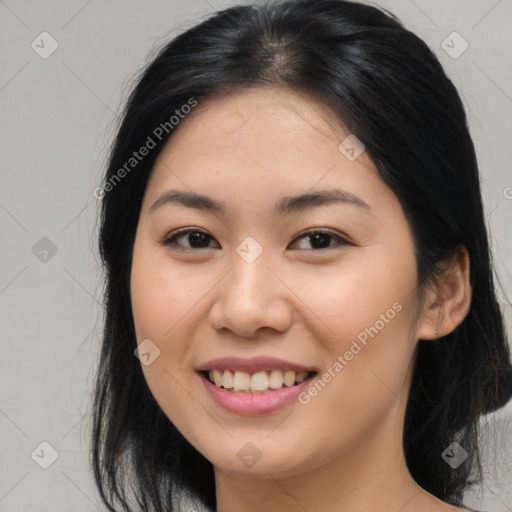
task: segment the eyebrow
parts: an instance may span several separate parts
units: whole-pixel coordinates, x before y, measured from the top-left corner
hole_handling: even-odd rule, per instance
[[[370,206],[362,199],[347,191],[339,189],[330,189],[310,192],[295,196],[287,196],[283,197],[277,201],[274,207],[275,212],[279,214],[285,214],[301,212],[317,207],[339,203],[353,205],[371,211]],[[149,209],[149,214],[165,205],[172,204],[180,204],[187,207],[213,213],[226,214],[226,204],[201,194],[177,190],[169,190],[159,197]]]

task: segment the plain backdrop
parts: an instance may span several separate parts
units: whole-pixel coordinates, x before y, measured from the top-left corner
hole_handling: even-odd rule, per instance
[[[0,204],[1,243],[0,286],[1,342],[0,371],[0,512],[84,512],[104,510],[96,493],[88,464],[87,412],[101,329],[101,284],[96,245],[98,202],[92,192],[100,183],[108,147],[114,134],[115,122],[134,77],[166,40],[198,22],[216,10],[236,3],[211,0],[102,1],[98,0],[46,1],[0,0],[0,151],[1,173]],[[393,12],[434,50],[463,97],[480,165],[485,208],[502,289],[500,293],[510,334],[512,311],[504,297],[512,297],[512,236],[512,174],[511,170],[512,112],[512,2],[508,0],[380,0],[375,3]],[[512,403],[489,421],[490,441],[485,443],[486,482],[481,489],[468,494],[466,504],[490,512],[512,512]]]

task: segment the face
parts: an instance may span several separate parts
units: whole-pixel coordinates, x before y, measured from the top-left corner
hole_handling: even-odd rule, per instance
[[[418,330],[417,274],[411,230],[397,198],[381,179],[366,153],[350,152],[350,138],[342,152],[338,146],[349,135],[332,112],[314,99],[283,90],[252,89],[199,104],[181,123],[157,159],[145,192],[135,240],[131,278],[131,296],[137,339],[148,354],[141,367],[152,393],[171,422],[217,468],[260,476],[270,472],[277,478],[306,472],[368,447],[371,439],[384,439],[398,449]],[[199,370],[219,370],[218,378],[228,386],[230,370],[238,386],[234,393],[210,383]],[[206,196],[210,200],[194,201],[168,196],[170,191]],[[247,383],[255,388],[271,386],[281,389],[246,391]],[[297,381],[305,376],[298,371],[309,371],[304,382],[293,385],[293,367]],[[281,386],[279,369],[286,380]],[[211,364],[215,358],[230,358]],[[305,194],[317,196],[292,199]]]

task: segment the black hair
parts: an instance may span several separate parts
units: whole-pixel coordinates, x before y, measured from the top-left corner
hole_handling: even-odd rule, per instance
[[[415,365],[405,419],[403,445],[409,471],[418,484],[437,498],[461,506],[464,490],[481,479],[478,418],[505,405],[512,395],[512,370],[501,310],[497,300],[480,189],[477,162],[461,98],[430,48],[391,14],[379,8],[343,0],[291,0],[233,7],[219,12],[166,43],[140,75],[130,95],[111,148],[102,194],[99,248],[105,272],[105,322],[94,396],[91,461],[100,495],[109,510],[172,511],[171,492],[184,489],[213,510],[216,505],[213,465],[179,433],[163,412],[149,390],[134,350],[137,346],[130,297],[130,279],[133,245],[143,196],[154,162],[172,133],[168,118],[184,105],[253,87],[285,88],[319,99],[341,118],[345,127],[360,139],[383,180],[398,197],[412,229],[417,262],[419,290],[437,281],[443,264],[460,246],[469,252],[472,299],[468,315],[454,331],[435,342],[418,341]],[[155,141],[156,147],[119,181],[119,171],[160,125],[168,126]],[[468,458],[454,470],[440,455],[455,440],[468,452]]]

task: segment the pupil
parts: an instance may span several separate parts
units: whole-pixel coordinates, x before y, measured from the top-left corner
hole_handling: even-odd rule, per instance
[[[195,232],[197,233],[191,233],[190,232],[189,237],[190,246],[198,248],[197,247],[201,248],[208,247],[208,242],[207,235],[201,233]],[[198,245],[194,245],[193,241],[199,242],[198,243]]]
[[[322,233],[318,233],[316,234],[310,235],[310,243],[311,241],[313,247],[318,248],[322,248],[329,247],[329,241],[330,235],[328,234]],[[314,243],[319,241],[320,239],[320,246],[325,246],[323,247],[318,247],[318,244]],[[326,244],[322,244],[322,241],[327,242]]]

